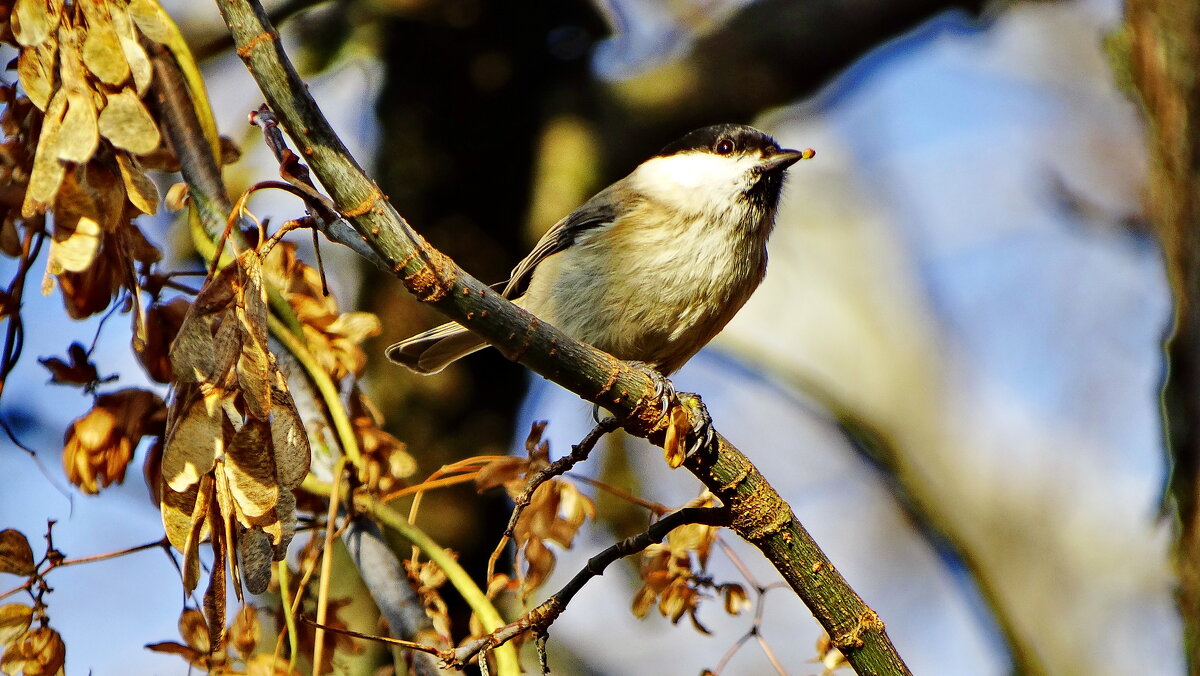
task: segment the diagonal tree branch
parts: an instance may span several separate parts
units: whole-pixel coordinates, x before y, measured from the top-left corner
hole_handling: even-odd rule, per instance
[[[223,0],[217,4],[233,36],[237,51],[297,146],[361,242],[365,242],[414,295],[480,335],[509,358],[616,414],[628,432],[662,444],[666,416],[654,392],[654,384],[644,373],[603,352],[577,342],[505,300],[426,243],[395,210],[352,157],[330,127],[282,49],[279,38],[259,3],[253,0]],[[910,674],[888,638],[882,621],[849,586],[763,475],[730,443],[718,434],[716,444],[687,458],[684,466],[701,480],[731,512],[731,529],[763,552],[809,608],[859,674]]]

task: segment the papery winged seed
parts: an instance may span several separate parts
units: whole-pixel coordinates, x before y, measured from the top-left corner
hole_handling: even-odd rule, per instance
[[[211,507],[214,482],[211,474],[205,474],[199,482],[189,523],[189,528],[182,552],[183,558],[183,580],[185,593],[189,593],[197,587],[200,575],[199,556],[199,547],[206,532],[206,528],[209,522],[208,515]]]
[[[160,5],[153,0],[130,0],[128,9],[131,17],[138,28],[144,35],[155,42],[164,43],[169,43],[173,33],[170,19]]]
[[[51,35],[49,38],[37,46],[23,49],[18,58],[18,78],[22,87],[30,100],[39,110],[45,111],[52,95],[57,87],[57,70],[55,66],[57,55],[57,40]]]
[[[207,624],[202,612],[198,609],[190,608],[184,610],[181,614],[177,624],[180,635],[187,645],[198,652],[208,654],[210,647]]]
[[[209,414],[202,399],[190,403],[189,409],[174,428],[165,448],[162,463],[163,476],[169,488],[180,493],[199,481],[201,476],[212,471],[217,458],[224,451],[223,432],[223,416],[219,413]]]
[[[80,0],[77,4],[83,8],[88,24],[88,29],[84,40],[82,52],[84,64],[101,82],[113,86],[119,85],[129,78],[130,71],[106,4],[100,0]]]
[[[119,151],[115,153],[125,187],[130,203],[144,214],[151,215],[156,214],[159,198],[157,188],[153,182],[148,178],[137,159],[124,152]]]
[[[29,218],[43,212],[58,190],[65,173],[65,167],[58,159],[58,137],[67,106],[67,95],[61,88],[53,96],[48,105],[40,133],[33,166],[22,207],[22,217]]]
[[[91,197],[95,204],[93,211],[94,217],[106,232],[128,232],[133,238],[132,244],[140,246],[144,243],[149,246],[139,229],[127,227],[129,222],[124,216],[126,194],[123,186],[109,163],[90,163],[79,168],[77,176],[81,189]]]
[[[104,108],[99,115],[99,132],[115,146],[127,150],[136,155],[149,153],[157,148],[161,140],[157,125],[135,92],[129,89],[124,89],[114,94],[110,95]]]
[[[60,274],[65,271],[74,272],[83,272],[91,266],[99,252],[101,237],[100,225],[89,217],[79,217],[70,230],[56,226],[51,244],[47,270],[51,274]]]
[[[160,487],[162,496],[161,513],[165,533],[173,547],[180,552],[185,551],[192,523],[192,516],[197,500],[199,482],[182,492],[173,491],[163,482]]]
[[[173,373],[179,382],[194,383],[202,379],[207,379],[215,369],[216,358],[213,346],[212,325],[212,315],[197,311],[193,306],[186,315],[170,348],[169,355]]]
[[[267,590],[271,576],[272,554],[272,547],[270,539],[265,533],[256,529],[250,529],[242,532],[238,541],[238,553],[244,580],[247,590],[254,594],[261,594]]]
[[[288,545],[294,537],[297,523],[296,512],[296,499],[291,490],[282,490],[280,494],[276,509],[280,531],[278,541],[273,542],[273,559],[277,561],[284,560],[287,554]]]
[[[43,42],[53,31],[58,26],[61,9],[61,2],[48,3],[47,0],[16,0],[12,9],[12,30],[19,45],[26,47],[34,46]]]
[[[58,138],[57,153],[60,160],[82,164],[88,161],[96,150],[99,140],[97,118],[95,109],[90,95],[86,92],[67,90],[68,107],[63,122],[63,126]]]
[[[287,391],[276,385],[272,390],[273,409],[271,419],[271,433],[277,479],[282,488],[291,489],[300,485],[308,472],[311,460],[311,451],[307,434],[300,416],[290,395]]]
[[[276,479],[273,455],[269,446],[270,429],[266,422],[248,421],[239,432],[235,434],[228,447],[224,466],[231,492],[242,512],[248,519],[255,519],[271,511],[278,501],[280,490]],[[251,522],[244,522],[244,526],[251,526]]]
[[[139,42],[139,38],[134,29],[132,20],[124,3],[117,2],[109,5],[110,14],[113,27],[121,46],[127,64],[131,72],[135,88],[139,96],[143,96],[146,92],[152,79],[152,66],[144,49]]]

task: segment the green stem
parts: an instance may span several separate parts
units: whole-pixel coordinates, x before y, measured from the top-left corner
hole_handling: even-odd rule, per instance
[[[359,498],[360,505],[385,525],[398,533],[418,548],[434,563],[440,567],[450,583],[460,594],[479,620],[485,632],[492,632],[506,625],[500,613],[454,557],[397,511],[373,497]],[[516,652],[511,643],[495,648],[496,666],[500,676],[518,676],[521,672]]]

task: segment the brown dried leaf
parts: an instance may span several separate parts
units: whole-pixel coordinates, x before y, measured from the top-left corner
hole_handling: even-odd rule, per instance
[[[147,176],[137,159],[123,152],[116,152],[115,155],[130,203],[144,214],[151,215],[156,214],[159,198],[157,187]]]
[[[63,667],[65,660],[65,645],[57,631],[49,627],[39,627],[26,632],[19,640],[10,645],[0,659],[0,671],[9,674],[22,673],[26,676],[49,676],[57,674]]]
[[[58,159],[58,138],[67,106],[67,95],[61,88],[54,95],[49,102],[43,122],[21,212],[24,218],[30,218],[44,211],[55,195],[64,177],[65,167]]]
[[[213,470],[217,458],[224,452],[223,426],[224,416],[218,411],[208,411],[202,399],[193,401],[183,416],[171,429],[165,447],[162,468],[164,480],[173,491],[182,492],[199,481],[201,476]]]
[[[109,95],[107,102],[98,119],[100,134],[111,141],[115,147],[127,150],[136,155],[152,152],[159,144],[161,139],[157,125],[135,92],[129,89],[124,89],[119,92]]]
[[[23,49],[18,58],[18,78],[28,98],[40,110],[45,111],[53,93],[58,86],[56,64],[58,44],[55,36],[51,36],[35,47]]]
[[[162,433],[165,409],[162,400],[154,393],[132,387],[98,397],[94,408],[71,424],[64,439],[63,463],[68,479],[88,494],[95,494],[103,487],[122,482],[133,453],[143,436]]]
[[[0,646],[8,646],[17,640],[29,629],[33,614],[33,608],[22,604],[13,603],[0,606]]]
[[[61,12],[61,0],[54,0],[50,2],[46,0],[16,0],[13,6],[11,18],[14,37],[21,46],[28,47],[35,46],[46,40],[58,25]]]
[[[32,551],[27,539],[20,531],[13,529],[6,529],[0,532],[0,573],[7,573],[22,576],[27,576],[33,573],[36,567]]]
[[[169,43],[173,33],[171,20],[161,6],[153,0],[131,0],[128,7],[129,14],[140,31],[148,38],[159,43]]]
[[[279,497],[279,487],[276,482],[274,462],[270,450],[270,430],[268,422],[250,420],[235,434],[228,447],[224,466],[231,492],[241,511],[249,519],[256,519],[270,512],[275,506]],[[247,527],[254,525],[251,521],[245,520],[241,523]]]
[[[100,81],[113,86],[121,85],[131,74],[106,4],[101,0],[77,0],[77,4],[82,8],[87,21],[88,27],[82,53],[85,65]]]
[[[179,332],[191,304],[185,298],[177,297],[166,303],[155,303],[146,312],[146,336],[139,348],[135,350],[137,358],[150,377],[155,381],[166,384],[171,382],[173,374],[170,359],[170,346]]]
[[[68,106],[58,138],[57,153],[59,159],[66,162],[86,163],[94,154],[99,142],[97,113],[90,92],[85,90],[67,89]]]
[[[244,605],[236,615],[230,627],[230,643],[244,659],[248,659],[254,654],[261,636],[261,625],[259,620],[257,608],[251,605]]]
[[[90,359],[85,348],[79,342],[74,342],[67,348],[69,363],[56,357],[45,358],[37,360],[51,373],[51,383],[86,386],[98,383],[100,379],[96,365]]]
[[[207,655],[198,651],[191,647],[173,641],[150,644],[146,644],[145,648],[152,651],[167,654],[174,654],[182,657],[194,666],[201,667],[205,666]]]

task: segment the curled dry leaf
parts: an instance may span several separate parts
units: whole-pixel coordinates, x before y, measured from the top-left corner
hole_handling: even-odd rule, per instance
[[[139,345],[135,345],[137,358],[150,377],[156,381],[165,384],[170,383],[173,378],[169,353],[171,345],[179,332],[190,305],[185,298],[177,297],[165,303],[155,303],[147,310],[145,323],[146,329],[145,339]]]
[[[53,676],[61,670],[65,661],[65,645],[57,631],[49,627],[38,627],[26,632],[16,641],[8,646],[0,660],[0,671],[9,674],[22,673],[26,676]]]
[[[6,529],[0,532],[0,573],[7,573],[22,576],[29,576],[35,571],[36,567],[31,548],[26,537],[20,531],[13,529]]]
[[[144,436],[162,433],[165,413],[163,401],[153,392],[130,388],[98,397],[93,408],[69,427],[64,438],[63,463],[68,479],[88,494],[96,494],[103,487],[122,482],[136,446]]]

